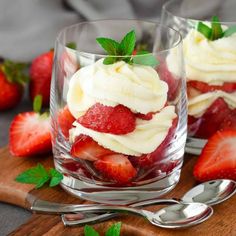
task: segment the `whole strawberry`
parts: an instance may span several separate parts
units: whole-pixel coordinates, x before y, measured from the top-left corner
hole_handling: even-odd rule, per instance
[[[26,64],[22,63],[16,63],[6,60],[0,66],[0,110],[6,110],[15,107],[21,100],[23,94],[24,86],[25,82],[27,82],[28,78],[24,73],[25,67],[26,69]]]
[[[32,101],[34,100],[35,96],[40,95],[38,94],[42,95],[43,100],[43,104],[44,106],[48,106],[49,105],[50,91],[51,77],[52,73],[53,59],[54,52],[53,51],[49,51],[40,55],[33,60],[32,63],[30,70],[30,96]]]

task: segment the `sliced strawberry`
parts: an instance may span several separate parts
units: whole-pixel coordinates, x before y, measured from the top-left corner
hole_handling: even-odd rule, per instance
[[[127,157],[121,154],[112,154],[114,155],[109,155],[101,157],[100,159],[93,163],[95,167],[99,172],[100,170],[101,174],[108,178],[113,180],[117,183],[127,183],[129,182],[136,176],[137,172],[135,168],[133,167],[131,163]]]
[[[178,78],[177,78],[169,71],[167,66],[165,62],[161,62],[159,66],[158,67],[157,71],[159,75],[161,80],[165,81],[168,85],[169,89],[168,90],[168,100],[172,101],[173,100],[175,99],[177,95],[180,88],[181,82],[182,81]]]
[[[222,179],[226,178],[229,179],[236,180],[236,130],[227,130],[225,131],[218,131],[209,139],[207,143],[203,149],[201,154],[197,161],[196,166],[195,164],[193,173],[195,177],[198,181],[206,181],[216,179]]]
[[[40,115],[34,112],[24,112],[26,113],[21,113],[16,116],[13,120],[10,127],[10,143],[9,145],[11,154],[18,156],[31,156],[33,155],[47,153],[51,151],[51,146],[50,123],[50,119],[46,114]]]
[[[217,98],[212,104],[200,118],[194,120],[194,118],[191,118],[191,120],[192,124],[188,123],[188,128],[191,133],[191,135],[193,135],[196,137],[202,138],[206,139],[213,135],[216,131],[220,129],[221,124],[224,120],[226,116],[230,113],[230,109],[227,104],[224,100],[223,98]]]
[[[190,83],[187,83],[187,95],[188,99],[190,99],[200,95],[202,93],[200,91],[193,87],[188,84]]]
[[[231,110],[229,114],[225,116],[224,120],[223,121],[220,126],[220,130],[233,129],[235,129],[236,131],[236,109],[232,110]]]
[[[146,114],[137,113],[136,115],[136,119],[137,118],[144,120],[151,120],[153,116],[154,113],[152,112],[150,112]]]
[[[225,83],[221,86],[208,85],[208,84],[203,82],[197,81],[189,81],[188,84],[189,85],[194,88],[195,88],[203,93],[209,92],[213,91],[218,90],[224,91],[230,93],[236,91],[236,83]]]
[[[91,161],[95,161],[99,159],[102,156],[107,155],[115,153],[108,149],[106,149],[101,146],[90,137],[85,135],[81,135],[79,136],[78,136],[72,146],[71,151],[71,155],[78,158]]]
[[[62,165],[67,171],[74,172],[78,175],[81,176],[85,176],[91,178],[91,174],[86,170],[82,164],[76,161],[70,160],[66,160],[62,162]]]
[[[62,132],[65,137],[65,138],[69,138],[69,131],[72,127],[72,125],[75,120],[75,119],[70,112],[68,108],[68,106],[66,106],[61,110],[59,111],[58,116],[58,121],[60,128]]]
[[[165,155],[166,149],[166,148],[174,136],[176,127],[177,127],[178,120],[177,118],[173,120],[171,128],[170,128],[166,137],[164,140],[157,148],[154,152],[147,154],[143,154],[142,156],[134,158],[137,160],[139,166],[147,168],[151,167],[154,163],[163,159]]]
[[[89,108],[87,112],[83,116],[79,117],[77,121],[82,125],[87,128],[95,130],[99,132],[109,133],[114,134],[126,134],[132,132],[135,128],[135,116],[131,111],[131,110],[126,107],[122,105],[118,105],[114,107],[106,106],[103,105],[99,103],[97,103],[90,108]]]

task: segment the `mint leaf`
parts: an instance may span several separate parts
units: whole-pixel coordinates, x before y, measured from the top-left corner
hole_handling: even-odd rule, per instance
[[[211,31],[211,40],[215,40],[223,37],[224,33],[223,35],[223,31],[218,17],[217,16],[213,16],[212,18],[211,25],[212,30]]]
[[[96,40],[106,52],[110,55],[118,55],[119,51],[119,47],[120,47],[119,43],[112,39],[108,38],[97,38]]]
[[[223,34],[224,34],[224,37],[228,37],[235,33],[236,33],[236,26],[232,26],[230,27],[226,30],[225,30]]]
[[[52,187],[53,187],[59,184],[63,178],[63,175],[55,169],[53,168],[52,167],[49,171],[49,173],[51,178],[49,186]]]
[[[197,30],[202,34],[208,39],[211,39],[212,31],[212,29],[203,23],[201,22],[199,22],[197,26]]]
[[[35,96],[33,103],[33,109],[36,113],[40,113],[42,105],[42,95],[39,95]]]
[[[119,222],[114,224],[107,230],[107,231],[105,235],[106,236],[119,236],[120,234],[121,226],[121,222]]]
[[[115,63],[117,60],[117,58],[113,57],[107,57],[103,60],[103,64],[107,65]]]
[[[84,235],[87,236],[99,236],[98,232],[94,230],[91,226],[85,225],[84,230]]]
[[[74,49],[75,50],[77,46],[75,42],[70,42],[66,44],[66,47],[71,48],[69,49]]]
[[[131,31],[125,35],[120,44],[120,48],[122,53],[122,55],[130,55],[132,54],[135,47],[136,38],[135,31],[133,30]]]
[[[158,61],[150,52],[146,51],[139,51],[133,58],[133,63],[135,64],[139,64],[143,65],[152,66],[154,67],[158,65],[159,63]]]
[[[29,169],[25,171],[16,177],[15,181],[22,183],[33,184],[37,185],[35,187],[36,189],[42,187],[49,179],[50,178],[45,168],[40,164],[36,165],[38,166]]]
[[[63,178],[63,175],[53,168],[51,168],[49,172],[45,169],[43,165],[39,163],[36,167],[31,168],[23,172],[16,177],[15,180],[16,181],[21,183],[34,184],[36,189],[41,187],[50,180],[50,182],[49,186],[52,187],[58,185]]]

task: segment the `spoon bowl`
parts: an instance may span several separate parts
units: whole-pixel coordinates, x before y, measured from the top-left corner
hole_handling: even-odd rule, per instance
[[[204,203],[208,205],[215,205],[220,203],[226,200],[232,196],[236,191],[236,182],[232,180],[224,179],[217,179],[219,180],[214,180],[202,183],[189,190],[182,198],[181,200],[185,202],[199,202]]]
[[[177,204],[173,205],[163,208],[155,213],[155,215],[153,219],[154,220],[153,224],[163,228],[183,228],[190,227],[197,224],[201,223],[209,218],[213,213],[213,209],[205,204],[201,203],[194,203],[186,204],[188,203],[183,203],[181,204]]]

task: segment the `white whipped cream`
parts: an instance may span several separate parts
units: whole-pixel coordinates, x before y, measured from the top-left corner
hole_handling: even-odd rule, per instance
[[[236,82],[236,33],[228,37],[224,37],[217,40],[211,41],[205,38],[201,33],[194,29],[192,29],[183,41],[183,51],[185,63],[186,74],[188,80],[192,80],[201,81],[209,84],[210,85],[221,85],[225,82]],[[176,50],[172,50],[167,58],[167,63],[169,70],[173,73],[178,74],[178,68],[175,67],[176,63],[179,59],[177,56]]]
[[[212,91],[214,92],[210,92],[202,94],[193,98],[189,99],[188,104],[188,114],[197,118],[203,115],[205,112],[212,104],[217,98],[223,98],[225,102],[226,102],[230,109],[235,109],[236,107],[236,92],[232,93],[228,93],[223,91]]]
[[[70,130],[70,138],[72,142],[74,141],[76,136],[83,134],[87,135],[91,137],[102,146],[116,152],[128,155],[141,156],[139,155],[150,153],[154,151],[162,142],[165,138],[167,134],[169,129],[172,125],[173,119],[177,116],[175,112],[175,106],[168,106],[163,108],[160,112],[155,114],[151,120],[136,119],[136,127],[134,131],[125,135],[118,135],[103,133],[98,132],[84,127],[77,122],[72,125],[76,126]]]
[[[103,65],[103,58],[95,63],[80,69],[73,75],[70,81],[67,99],[68,106],[73,116],[77,118],[82,115],[93,105],[98,102],[104,105],[115,106],[121,104],[129,108],[134,112],[138,112],[144,114],[161,110],[164,106],[167,100],[168,85],[163,81],[160,80],[156,71],[151,66],[137,65],[130,65],[122,61],[109,65]]]

